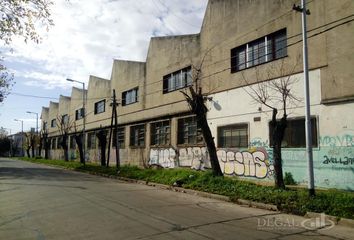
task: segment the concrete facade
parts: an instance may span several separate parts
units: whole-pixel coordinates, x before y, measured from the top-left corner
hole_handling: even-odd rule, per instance
[[[199,135],[188,106],[181,91],[187,91],[190,77],[194,87],[201,87],[204,94],[212,100],[207,102],[209,110],[207,117],[218,149],[218,155],[224,174],[254,179],[272,180],[273,169],[271,144],[269,134],[270,109],[254,102],[249,93],[261,82],[278,81],[285,77],[291,79],[291,92],[299,101],[288,106],[288,118],[292,124],[288,131],[300,131],[304,116],[302,63],[301,14],[292,10],[293,0],[209,0],[200,34],[151,38],[146,62],[137,62],[122,60],[113,60],[111,80],[90,76],[87,94],[86,130],[92,141],[97,130],[109,128],[111,114],[110,99],[114,89],[120,104],[117,109],[119,129],[122,142],[120,149],[121,163],[145,166],[156,164],[167,168],[180,167],[190,167],[196,169],[210,168],[207,151]],[[354,155],[354,126],[350,120],[354,113],[354,67],[354,29],[350,16],[354,11],[354,2],[350,0],[314,0],[307,5],[312,14],[308,16],[308,31],[311,103],[311,115],[315,121],[314,146],[315,180],[316,186],[354,190]],[[75,111],[82,107],[82,89],[73,88],[70,100],[61,96],[59,104],[50,102],[49,110],[43,109],[41,122],[48,121],[48,132],[54,140],[58,135],[57,131],[50,127],[50,120],[70,109],[67,114],[76,122],[73,131],[82,131],[83,119],[75,120]],[[297,182],[306,184],[307,180],[307,170],[305,149],[301,144],[296,146],[284,141],[283,156],[284,172],[291,172]],[[243,125],[246,144],[241,147],[224,148],[221,142],[223,129],[238,125]],[[98,140],[88,150],[88,161],[99,162]],[[240,54],[245,49],[245,69],[233,64],[233,52]],[[257,53],[254,46],[265,49],[265,56],[256,57],[248,55]],[[105,101],[104,111],[97,114],[95,106],[101,101]],[[280,58],[275,51],[276,45],[285,48]],[[110,164],[114,164],[115,146],[110,150]],[[200,80],[195,82],[196,69],[202,70]],[[53,148],[51,157],[60,157]],[[77,158],[77,151],[72,149],[72,158]],[[284,36],[281,41],[277,39],[280,31]],[[263,63],[259,64],[258,59],[264,57]],[[296,138],[303,138],[300,133]]]

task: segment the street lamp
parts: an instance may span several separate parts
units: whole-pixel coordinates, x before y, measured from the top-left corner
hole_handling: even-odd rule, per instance
[[[25,113],[34,114],[36,115],[36,133],[38,136],[38,113],[29,111],[28,111]]]
[[[33,114],[37,115],[36,116],[36,134],[38,137],[38,113],[29,111],[26,111],[26,113]],[[37,156],[41,154],[39,153],[38,152],[38,148],[36,149],[37,151],[36,150]]]
[[[23,120],[15,119],[14,120],[14,121],[21,122],[21,143],[22,141],[21,155],[24,156],[23,147],[24,143],[23,145],[24,142],[23,137]]]
[[[86,100],[85,95],[85,83],[80,81],[75,80],[67,78],[66,80],[72,82],[74,82],[82,84],[83,96],[83,128],[82,132],[83,132],[83,162],[85,165],[86,157],[86,148],[85,133],[86,117],[85,104]]]

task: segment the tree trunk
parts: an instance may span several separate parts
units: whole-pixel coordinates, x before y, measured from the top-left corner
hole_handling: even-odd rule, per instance
[[[96,135],[96,136],[98,139],[100,144],[101,158],[101,166],[106,166],[106,157],[105,153],[107,142],[107,135],[105,131],[104,130],[100,130]]]
[[[27,148],[26,151],[28,159],[29,158],[31,157],[30,154],[30,148]]]
[[[62,140],[61,145],[64,151],[64,157],[65,161],[69,161],[68,146],[67,142],[68,136],[67,134],[63,134],[62,136]]]
[[[208,110],[204,103],[204,97],[202,94],[200,88],[198,93],[190,86],[191,98],[186,94],[182,92],[185,96],[187,101],[190,106],[191,110],[196,116],[197,122],[201,128],[204,140],[207,146],[208,152],[213,174],[215,176],[223,176],[217,156],[216,151],[215,143],[212,135],[207,121],[206,114]]]
[[[73,136],[75,137],[75,140],[79,150],[80,162],[80,163],[84,163],[83,149],[82,138],[82,134],[77,135]]]
[[[271,123],[272,128],[272,132],[273,152],[273,161],[275,176],[274,178],[275,182],[275,186],[276,188],[285,189],[285,186],[283,176],[282,165],[281,146],[287,124],[286,114],[284,114],[284,115],[280,121],[277,121],[276,118],[277,113],[277,109],[273,109],[273,117]]]
[[[49,150],[50,142],[48,140],[48,134],[45,134],[44,137],[44,146],[45,154],[44,158],[47,159],[49,159]]]
[[[213,136],[212,135],[210,128],[207,122],[206,115],[204,115],[200,117],[197,116],[197,121],[201,128],[204,140],[206,144],[209,155],[210,161],[214,176],[223,176],[223,174],[221,170],[220,165],[218,161],[217,153]]]
[[[35,137],[33,136],[31,136],[31,140],[30,140],[32,152],[32,158],[36,157],[35,156]]]

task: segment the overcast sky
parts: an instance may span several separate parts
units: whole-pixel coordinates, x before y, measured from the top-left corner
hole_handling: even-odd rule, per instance
[[[24,120],[24,131],[28,130],[35,125],[35,115],[26,113],[26,111],[36,112],[40,114],[42,106],[48,106],[50,101],[56,101],[60,94],[70,96],[73,83],[67,82],[65,78],[71,78],[76,80],[88,82],[89,75],[110,79],[113,59],[119,59],[145,61],[150,37],[184,34],[199,33],[205,11],[207,0],[74,0],[67,1],[61,0],[56,0],[55,5],[51,7],[52,15],[55,25],[47,32],[41,30],[42,44],[29,43],[25,44],[22,39],[15,39],[12,46],[13,52],[1,47],[0,51],[5,55],[5,65],[15,73],[15,79],[16,83],[12,90],[12,94],[0,105],[0,126],[10,129],[12,133],[21,131],[21,122],[14,122],[14,118]],[[30,95],[55,98],[24,97],[20,95]]]

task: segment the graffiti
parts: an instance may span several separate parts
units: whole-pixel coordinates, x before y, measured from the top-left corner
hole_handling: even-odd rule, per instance
[[[324,136],[320,137],[320,145],[323,146],[354,146],[354,135],[348,134],[344,134],[346,135],[338,136]]]
[[[255,177],[260,179],[273,176],[273,166],[269,162],[269,158],[267,152],[264,148],[255,148],[245,151],[233,150],[221,149],[217,151],[217,153],[221,169],[225,175],[231,175],[251,177]]]
[[[185,166],[190,167],[197,170],[202,170],[206,168],[210,168],[210,163],[207,150],[206,147],[190,147],[188,148],[180,148],[179,151],[179,166]]]
[[[354,164],[354,158],[347,157],[343,157],[343,161],[341,157],[339,159],[334,157],[328,157],[327,155],[323,157],[325,158],[324,159],[323,164],[331,164],[329,163],[335,164],[352,165]]]
[[[269,145],[269,144],[268,140],[264,141],[263,142],[262,138],[255,138],[251,140],[249,146],[252,147],[268,147]]]
[[[149,165],[159,165],[165,168],[172,168],[176,167],[176,152],[173,148],[169,148],[165,149],[164,148],[160,149],[152,149],[150,150]]]

